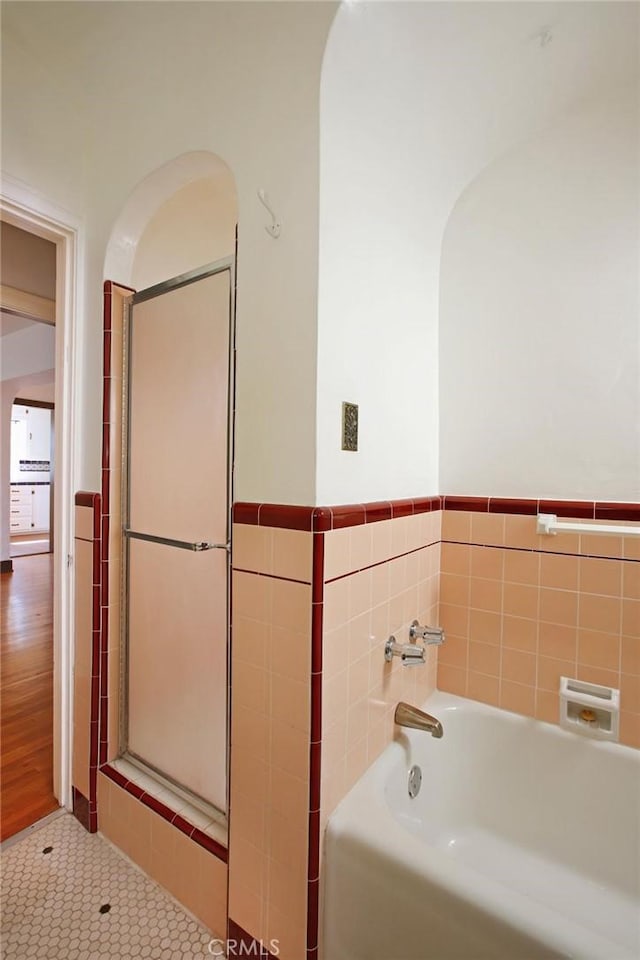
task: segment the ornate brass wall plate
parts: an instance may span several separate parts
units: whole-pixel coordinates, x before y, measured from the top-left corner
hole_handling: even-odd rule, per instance
[[[342,451],[357,451],[358,447],[358,405],[347,402],[343,402],[342,407]]]

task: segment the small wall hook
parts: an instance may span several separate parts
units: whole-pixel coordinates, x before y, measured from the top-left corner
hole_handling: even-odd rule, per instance
[[[549,26],[543,26],[538,33],[537,36],[540,48],[544,48],[545,47],[552,42],[553,38],[552,28]]]
[[[274,239],[279,238],[281,231],[281,224],[275,213],[269,204],[265,191],[262,189],[258,189],[257,194],[259,199],[270,215],[272,219],[272,223],[265,227],[266,232]]]

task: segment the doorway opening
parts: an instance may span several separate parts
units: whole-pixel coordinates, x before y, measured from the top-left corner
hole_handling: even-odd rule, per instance
[[[54,417],[55,405],[45,401],[16,397],[11,410],[10,463],[10,558],[53,552],[53,503],[52,490],[55,458],[54,429]]]
[[[0,471],[0,556],[2,571],[3,640],[2,649],[2,735],[3,801],[2,837],[15,834],[59,806],[70,806],[70,650],[73,633],[72,587],[70,565],[72,536],[74,348],[78,243],[78,224],[69,222],[68,215],[30,191],[25,185],[6,177],[0,199],[0,228],[3,234],[0,303],[2,310],[2,387]],[[29,556],[20,536],[33,532],[46,541],[46,553]],[[48,442],[39,437],[39,429],[12,426],[12,421],[34,421],[43,413],[49,421]],[[12,474],[11,433],[23,445]],[[29,524],[29,530],[11,530],[11,516]],[[52,429],[55,408],[57,430]],[[53,488],[53,463],[57,482]],[[28,490],[29,502],[20,492]]]

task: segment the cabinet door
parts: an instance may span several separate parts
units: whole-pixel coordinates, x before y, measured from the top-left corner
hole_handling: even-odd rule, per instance
[[[27,455],[28,459],[34,460],[49,461],[51,454],[51,410],[33,407],[28,409],[27,430],[28,430]]]
[[[24,518],[32,519],[32,507],[30,502],[11,503],[9,513],[11,519]]]
[[[50,501],[50,487],[47,485],[38,485],[33,488],[33,520],[34,530],[38,532],[46,532],[49,530],[50,520],[49,499]]]
[[[30,517],[17,517],[10,519],[9,527],[10,529],[10,534],[27,533],[31,532],[32,528],[32,522]]]

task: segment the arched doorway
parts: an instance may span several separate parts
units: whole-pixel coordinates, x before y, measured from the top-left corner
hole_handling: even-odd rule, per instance
[[[226,834],[228,738],[228,582],[233,443],[233,363],[237,202],[233,177],[227,166],[213,154],[186,154],[147,177],[131,195],[113,230],[104,267],[110,296],[109,379],[112,388],[119,377],[125,391],[111,389],[108,425],[109,561],[117,577],[109,576],[108,679],[102,678],[103,693],[108,699],[108,734],[102,759],[151,778],[191,810],[195,819],[209,818]]]

